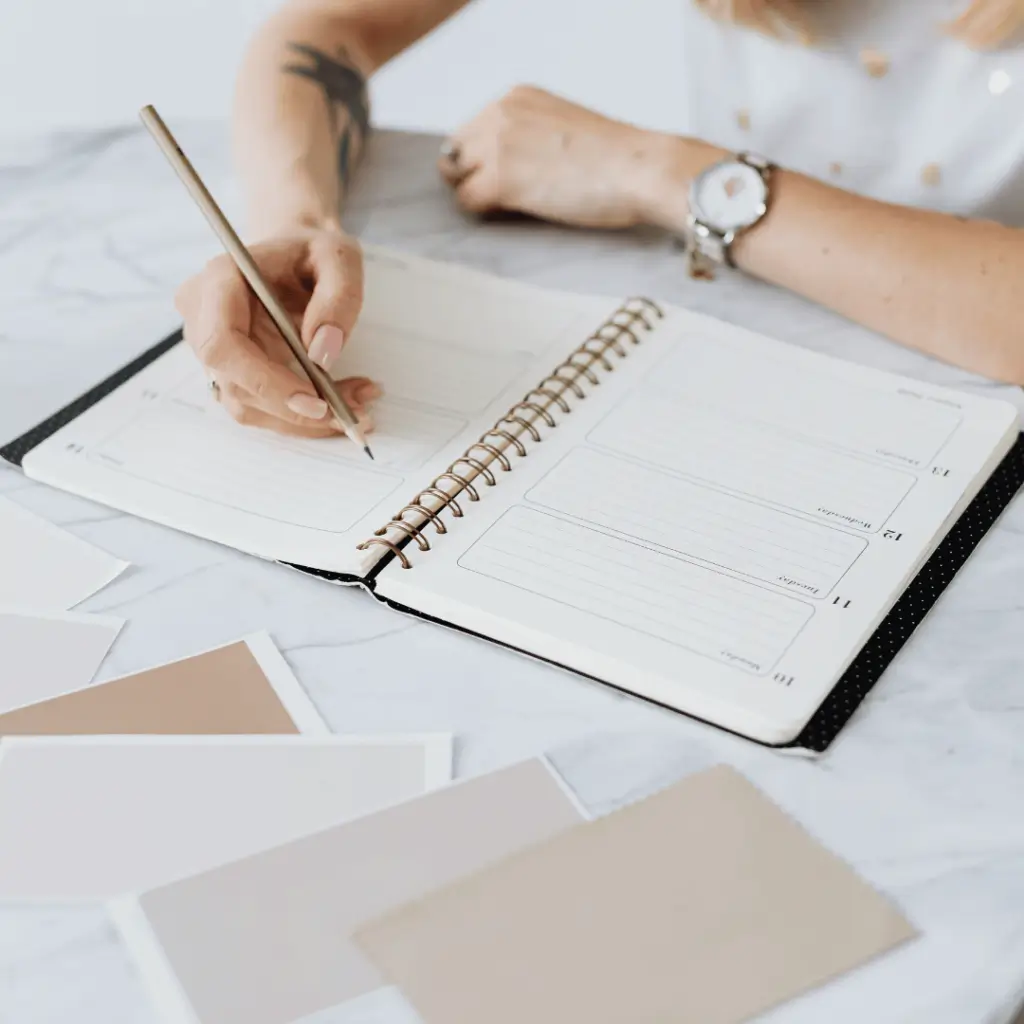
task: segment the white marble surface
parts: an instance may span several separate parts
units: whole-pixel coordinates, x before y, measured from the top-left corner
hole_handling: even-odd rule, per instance
[[[0,492],[129,561],[134,567],[83,607],[130,620],[101,673],[106,678],[267,628],[333,727],[350,732],[450,730],[457,734],[457,774],[473,774],[546,750],[590,808],[601,812],[713,761],[731,761],[901,905],[923,935],[904,949],[764,1018],[774,1024],[1006,1024],[1024,993],[1024,501],[1014,503],[824,759],[812,761],[772,753],[469,638],[397,616],[355,591],[341,590],[34,484],[10,468],[0,469]],[[215,247],[148,140],[128,127],[122,131],[0,143],[0,438],[10,438],[173,327],[172,286]],[[471,226],[454,211],[432,172],[436,140],[380,134],[351,212],[351,225],[369,239],[551,285],[612,294],[644,293],[693,306],[794,341],[933,380],[1021,397],[913,355],[777,292],[737,279],[708,285],[686,281],[678,253],[662,237],[581,234],[520,223]],[[153,1024],[157,1018],[101,908],[51,909],[0,907],[0,1023],[5,1024]],[[218,194],[231,197],[222,125],[192,125],[181,135]],[[407,1024],[415,1018],[393,992],[317,1017],[317,1024]]]

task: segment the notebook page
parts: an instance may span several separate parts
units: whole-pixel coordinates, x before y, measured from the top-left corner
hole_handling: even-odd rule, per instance
[[[24,460],[28,475],[146,518],[262,556],[328,570],[360,572],[368,558],[355,547],[438,475],[564,354],[580,343],[615,306],[615,301],[562,295],[427,261],[371,250],[366,253],[366,294],[363,313],[340,362],[345,375],[367,375],[381,382],[386,396],[375,405],[374,463],[345,438],[307,440],[237,425],[208,395],[205,373],[185,345],[178,345],[33,451]]]
[[[1017,434],[1017,413],[1012,407],[819,356],[681,310],[673,314],[519,463],[428,553],[416,553],[413,572],[385,572],[377,582],[380,594],[767,742],[783,742],[795,736]]]

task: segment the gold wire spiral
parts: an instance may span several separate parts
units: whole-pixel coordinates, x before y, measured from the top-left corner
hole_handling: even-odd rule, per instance
[[[459,519],[465,514],[455,498],[464,495],[472,502],[481,500],[475,481],[483,480],[487,487],[496,487],[497,479],[492,468],[495,464],[504,472],[511,471],[510,450],[520,458],[529,454],[521,435],[538,444],[542,439],[537,423],[552,429],[558,426],[552,407],[567,415],[573,411],[567,395],[582,401],[588,396],[580,381],[596,386],[602,382],[596,371],[612,372],[615,364],[608,358],[611,352],[621,360],[628,356],[627,342],[634,346],[640,343],[642,334],[651,331],[664,314],[657,304],[647,298],[633,298],[626,302],[581,345],[517,403],[426,488],[418,494],[370,538],[358,545],[360,551],[375,545],[383,546],[396,557],[403,568],[411,568],[412,564],[402,548],[413,540],[421,551],[430,551],[430,543],[423,535],[424,528],[432,522],[438,535],[449,532],[440,517],[446,510]],[[406,513],[420,518],[421,522],[407,522]],[[395,531],[399,536],[389,540],[388,531]]]

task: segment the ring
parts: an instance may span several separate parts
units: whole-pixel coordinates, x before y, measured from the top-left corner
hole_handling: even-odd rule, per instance
[[[458,164],[461,152],[458,143],[450,139],[446,139],[442,144],[440,148],[440,155],[443,160],[454,166]]]
[[[219,402],[221,397],[221,390],[220,386],[216,380],[212,378],[208,380],[207,385],[208,389],[214,400]]]

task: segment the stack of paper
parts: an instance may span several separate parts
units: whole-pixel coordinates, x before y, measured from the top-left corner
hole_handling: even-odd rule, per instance
[[[91,682],[123,623],[120,619],[67,611],[118,576],[126,564],[0,498],[0,837],[0,901],[35,902],[103,901],[181,877],[419,795],[451,780],[451,736],[333,737],[268,636],[262,634],[176,662],[99,684]]]
[[[90,685],[0,714],[0,835],[10,837],[0,844],[0,901],[37,902],[103,901],[185,875],[424,793],[451,780],[451,736],[443,735],[364,737],[333,736],[267,635],[259,634],[204,654],[104,683]]]
[[[900,913],[733,770],[719,767],[690,777],[657,795],[593,821],[547,762],[538,759],[451,786],[451,736],[333,736],[267,635],[260,634],[193,657],[100,684],[91,683],[122,622],[67,611],[122,572],[124,564],[0,500],[0,649],[5,653],[0,704],[0,902],[107,902],[166,1021],[182,1024],[304,1024],[392,982],[428,1024],[622,1024],[737,1024],[863,963],[913,936]]]
[[[427,1024],[564,1024],[567,1020],[603,1024],[678,1022],[736,1024],[893,948],[914,934],[898,912],[739,775],[726,767],[700,773],[643,802],[592,822],[543,761],[512,767],[118,901],[113,913],[166,1020],[183,1024],[298,1024],[387,982],[396,983]]]

